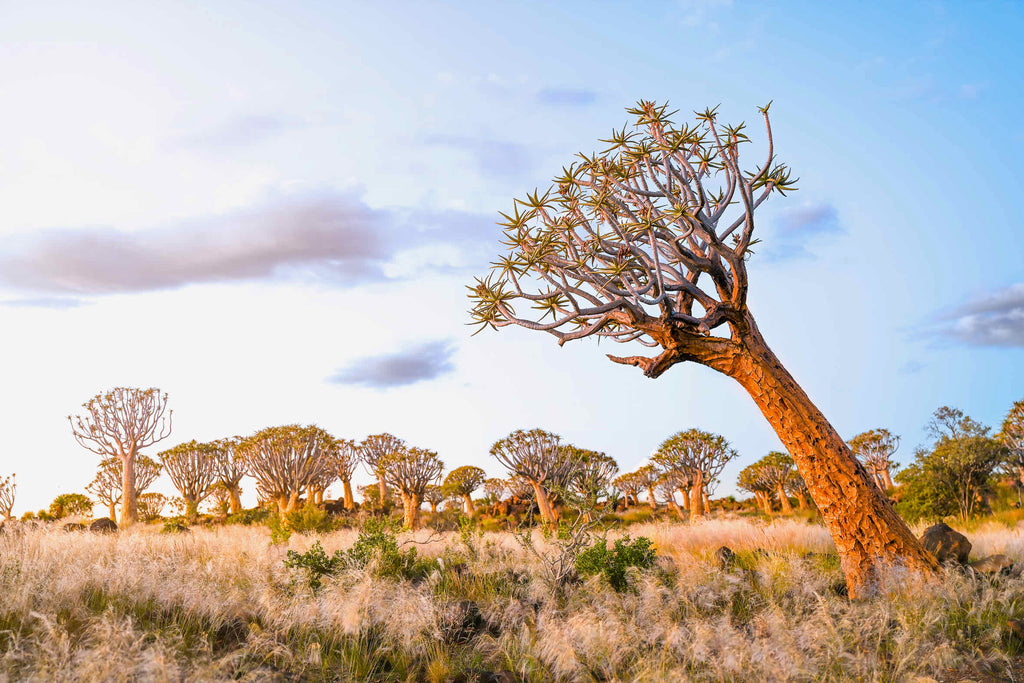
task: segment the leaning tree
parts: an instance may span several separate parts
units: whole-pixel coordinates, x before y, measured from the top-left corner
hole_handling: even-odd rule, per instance
[[[436,452],[416,447],[405,447],[400,450],[392,453],[381,462],[386,480],[400,492],[404,509],[404,525],[415,532],[419,527],[419,511],[422,504],[427,486],[437,481],[443,470],[443,462],[438,459]]]
[[[463,500],[465,514],[472,514],[475,508],[472,498],[472,493],[482,486],[486,478],[486,474],[483,469],[473,466],[461,466],[451,471],[444,479],[444,486]]]
[[[900,437],[883,428],[872,430],[858,434],[849,441],[849,445],[854,455],[860,459],[880,489],[886,491],[894,486],[890,470],[895,466],[892,457],[898,449]]]
[[[568,482],[579,464],[574,450],[565,448],[559,436],[539,429],[517,430],[492,445],[490,453],[514,475],[521,477],[531,485],[543,522],[553,525],[557,522],[551,500],[558,488]]]
[[[218,480],[217,460],[220,449],[216,443],[199,443],[194,440],[161,452],[159,456],[167,474],[185,502],[185,515],[187,523],[195,523],[198,515],[198,507],[212,492],[212,487]]]
[[[373,475],[377,477],[379,492],[379,504],[384,505],[388,498],[386,475],[383,465],[387,458],[405,448],[405,441],[388,433],[382,433],[369,436],[360,443],[359,448],[360,458]]]
[[[136,459],[140,450],[160,441],[170,435],[172,411],[167,409],[167,395],[156,388],[145,389],[118,387],[104,393],[98,394],[82,406],[88,411],[84,415],[68,416],[74,437],[79,444],[88,450],[103,457],[116,457],[121,461],[123,498],[121,524],[128,525],[138,521],[136,474]]]
[[[679,479],[688,479],[690,487],[689,496],[689,506],[691,522],[703,517],[705,490],[715,482],[726,464],[738,455],[723,436],[697,429],[691,429],[679,432],[665,440],[652,457],[652,462],[664,471],[671,472]]]
[[[337,441],[323,429],[315,426],[286,425],[262,430],[242,441],[239,446],[241,456],[246,461],[250,475],[256,479],[259,490],[264,498],[276,502],[281,516],[297,509],[299,500],[304,491],[321,481],[325,471],[333,467]]]
[[[1024,399],[1014,403],[1003,422],[998,437],[1005,447],[1007,451],[1006,465],[1018,479],[1021,485],[1024,486]]]
[[[753,494],[758,504],[764,513],[770,517],[772,513],[771,499],[772,489],[762,478],[759,468],[757,464],[753,464],[746,467],[738,474],[737,487],[741,490],[747,491]]]
[[[110,520],[116,520],[116,505],[122,501],[123,468],[121,460],[117,457],[108,457],[101,461],[94,480],[85,488],[95,496],[98,502],[107,506]],[[157,479],[161,471],[160,463],[142,454],[137,454],[135,461],[135,485],[134,489],[136,499]]]
[[[732,377],[745,388],[796,460],[836,545],[852,596],[870,592],[881,567],[896,564],[930,572],[938,566],[890,505],[837,432],[778,359],[761,334],[748,305],[748,260],[756,243],[754,212],[774,193],[795,189],[789,169],[776,160],[767,106],[762,109],[768,146],[764,163],[745,173],[740,166],[740,147],[749,141],[742,125],[721,125],[713,108],[697,114],[695,124],[674,125],[668,106],[642,101],[628,112],[636,117],[635,130],[613,131],[605,153],[584,156],[564,170],[547,192],[529,195],[503,216],[508,253],[497,260],[489,276],[477,280],[471,292],[473,319],[483,327],[520,326],[553,334],[560,343],[591,336],[660,349],[652,355],[608,356],[613,362],[639,367],[647,377],[656,378],[678,363],[697,362]]]
[[[11,520],[16,491],[16,486],[15,475],[12,474],[0,480],[0,513],[5,521]]]
[[[217,448],[213,454],[215,460],[217,481],[228,498],[229,512],[235,514],[241,511],[241,480],[248,472],[246,460],[237,451],[242,438],[237,436],[218,440],[212,443]]]

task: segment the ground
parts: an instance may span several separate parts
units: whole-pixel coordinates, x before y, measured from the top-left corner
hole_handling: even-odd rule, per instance
[[[760,521],[732,518],[686,523],[637,524],[624,531],[652,539],[658,558],[650,569],[628,571],[625,590],[617,591],[601,575],[555,581],[559,543],[535,531],[527,547],[511,532],[398,533],[401,553],[416,548],[416,561],[397,570],[376,560],[362,567],[345,554],[322,575],[287,560],[289,549],[303,555],[318,543],[328,557],[357,543],[359,530],[293,536],[275,545],[266,527],[231,525],[163,535],[158,524],[107,535],[63,531],[58,525],[0,535],[0,680],[197,681],[371,681],[615,681],[1021,680],[1023,644],[1008,631],[1007,619],[1024,617],[1024,580],[1005,576],[990,578],[955,570],[928,584],[897,571],[888,577],[882,597],[853,603],[843,595],[842,576],[826,530],[803,520]],[[967,530],[977,557],[999,552],[1024,562],[1023,530],[992,521]],[[736,551],[735,564],[724,569],[715,552],[723,544]]]

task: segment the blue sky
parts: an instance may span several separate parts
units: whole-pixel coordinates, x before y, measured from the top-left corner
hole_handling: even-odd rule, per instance
[[[0,7],[0,319],[5,332],[0,407],[6,439],[0,473],[18,472],[20,510],[43,507],[59,492],[84,489],[97,461],[72,440],[65,417],[95,393],[115,385],[162,387],[175,410],[174,442],[248,433],[271,424],[312,421],[347,439],[385,430],[438,452],[449,467],[473,463],[501,475],[486,451],[513,428],[543,427],[633,467],[670,433],[695,426],[725,434],[742,455],[719,489],[728,494],[738,469],[779,445],[773,433],[739,386],[705,368],[679,366],[654,382],[603,359],[612,349],[583,340],[559,349],[552,338],[518,329],[469,337],[465,288],[497,252],[497,212],[550,179],[577,151],[592,152],[638,98],[668,100],[681,114],[720,103],[723,119],[757,121],[756,107],[771,100],[777,150],[801,178],[799,193],[773,199],[758,216],[763,249],[751,264],[751,307],[769,343],[843,435],[883,426],[903,436],[905,463],[934,408],[948,403],[993,426],[1024,392],[1024,253],[1016,162],[1024,151],[1020,39],[1024,32],[1024,9],[1013,3],[828,3],[706,2],[660,3],[304,3],[35,3]]]

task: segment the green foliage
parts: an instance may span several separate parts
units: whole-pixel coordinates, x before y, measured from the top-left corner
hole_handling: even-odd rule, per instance
[[[272,511],[268,508],[258,507],[253,509],[246,509],[230,515],[226,518],[226,523],[233,524],[249,525],[267,522],[272,515]]]
[[[161,534],[170,534],[185,533],[189,532],[188,527],[183,524],[180,517],[165,521],[161,530]]]
[[[271,543],[275,545],[286,542],[290,537],[293,531],[283,522],[278,514],[271,514],[267,520],[267,525],[271,533]]]
[[[606,539],[601,539],[581,553],[576,560],[576,571],[582,576],[603,575],[614,589],[621,592],[627,588],[627,572],[629,568],[648,569],[653,566],[656,556],[651,539],[641,536],[631,542],[628,535],[615,541],[613,548],[609,550]]]
[[[307,502],[301,509],[283,514],[285,526],[292,531],[300,534],[325,533],[332,531],[337,528],[332,516],[327,512],[311,502]]]
[[[346,554],[347,560],[354,566],[362,568],[375,562],[375,573],[378,577],[413,580],[424,579],[431,571],[440,568],[435,560],[419,558],[415,547],[405,551],[401,550],[394,534],[395,526],[385,520],[369,519],[364,525],[356,541]]]
[[[899,500],[896,507],[901,516],[913,523],[921,520],[936,521],[957,512],[957,506],[953,499],[945,495],[934,473],[928,470],[925,464],[929,454],[925,451],[919,450],[915,455],[915,461],[896,474],[895,480],[899,487]]]
[[[51,503],[48,511],[52,518],[58,520],[66,517],[78,515],[88,516],[92,514],[93,503],[88,497],[80,493],[66,493],[56,496]]]
[[[322,580],[325,575],[333,575],[341,567],[345,560],[343,551],[339,550],[329,557],[318,540],[308,551],[301,554],[293,550],[288,550],[284,565],[290,569],[305,571],[308,586],[316,593],[322,586]]]

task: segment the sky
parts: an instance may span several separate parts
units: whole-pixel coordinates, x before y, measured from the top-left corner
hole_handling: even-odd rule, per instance
[[[174,432],[150,451],[292,423],[317,424],[339,437],[357,439],[383,430],[438,453],[449,469],[471,463],[501,477],[489,446],[515,429],[539,427],[616,458],[623,472],[640,464],[668,435],[693,426],[725,435],[741,455],[724,471],[718,495],[734,493],[737,472],[781,444],[739,385],[704,367],[678,365],[656,381],[605,359],[612,345],[582,339],[559,348],[554,337],[516,327],[472,336],[466,289],[499,253],[499,213],[536,188],[544,189],[576,152],[595,152],[639,98],[671,103],[680,123],[693,111],[717,105],[723,121],[758,123],[757,108],[770,100],[776,151],[800,179],[798,192],[770,200],[757,215],[761,250],[750,262],[750,307],[771,347],[844,437],[882,426],[903,437],[896,461],[907,463],[933,410],[948,404],[995,428],[1024,390],[1024,247],[1018,160],[1024,157],[1024,58],[1017,47],[1024,32],[1024,7],[1017,3],[762,3],[716,0],[637,2],[54,2],[0,3],[0,415],[4,436],[0,474],[17,473],[16,513],[46,507],[57,493],[85,490],[99,459],[75,443],[68,421],[90,397],[115,386],[158,387],[168,393]],[[173,493],[165,477],[153,489]]]

